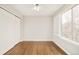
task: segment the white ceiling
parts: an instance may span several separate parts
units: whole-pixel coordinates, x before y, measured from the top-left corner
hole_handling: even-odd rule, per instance
[[[38,5],[40,6],[40,8],[39,12],[37,12],[33,9],[34,7],[34,5],[33,4],[12,4],[14,5],[10,5],[22,14],[22,15],[27,16],[33,16],[37,15],[42,16],[51,16],[59,9],[64,5],[61,4],[42,4]]]

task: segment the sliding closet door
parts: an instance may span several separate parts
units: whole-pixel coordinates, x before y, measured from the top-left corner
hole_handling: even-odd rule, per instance
[[[20,19],[19,19],[13,15],[6,11],[0,8],[0,54],[2,54],[9,50],[11,48],[19,41],[20,37]]]
[[[62,29],[61,29],[63,37],[70,39],[72,39],[72,19],[71,15],[72,11],[70,10],[62,14]]]
[[[79,5],[77,5],[77,6],[73,8],[73,34],[74,40],[78,42],[79,40]]]

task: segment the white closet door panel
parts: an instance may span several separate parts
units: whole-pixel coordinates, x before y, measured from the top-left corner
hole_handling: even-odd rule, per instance
[[[14,45],[16,44],[14,43],[17,43],[19,41],[20,37],[20,19],[19,19],[13,15],[9,13],[2,9],[0,9],[0,54],[5,53],[3,52],[7,52],[5,51],[9,49]]]

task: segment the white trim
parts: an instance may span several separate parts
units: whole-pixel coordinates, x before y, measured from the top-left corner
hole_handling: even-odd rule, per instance
[[[69,39],[65,38],[60,35],[56,34],[53,34],[53,40],[52,41],[56,43],[60,48],[68,54],[70,55],[75,54],[79,54],[78,51],[79,53],[79,43]],[[69,46],[71,48],[69,48],[66,46],[66,47],[63,45],[62,47],[62,43],[57,42],[58,40],[62,42],[62,40],[64,44],[65,43],[65,45],[70,45]],[[68,50],[72,48],[72,51]],[[54,38],[58,37],[57,40]],[[74,45],[74,46],[73,47],[73,45]],[[73,51],[73,49],[74,49],[74,50]]]
[[[23,39],[20,41],[52,41],[52,39]]]

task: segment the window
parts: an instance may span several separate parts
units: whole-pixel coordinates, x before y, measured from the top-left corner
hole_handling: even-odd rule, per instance
[[[61,36],[66,38],[70,40],[72,40],[78,42],[79,42],[79,5],[76,5],[76,6],[70,9],[62,14],[57,14],[59,15],[54,16],[54,30],[53,30],[56,35],[61,35]]]
[[[79,5],[75,6],[77,7],[74,7],[72,11],[73,11],[73,39],[78,42],[79,40]]]
[[[74,40],[78,42],[79,42],[79,5],[75,6],[77,7],[74,7],[66,12],[62,14],[62,22],[61,27],[62,25],[61,32],[62,30],[61,34],[62,33],[61,35],[66,38]]]
[[[65,12],[62,16],[62,23],[61,21],[62,25],[62,30],[61,28],[62,32],[62,35],[67,38],[72,39],[72,19],[71,15],[72,13],[70,9],[69,11]]]

